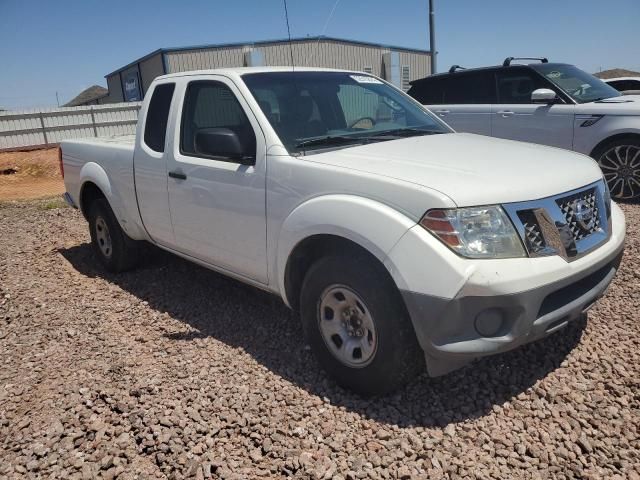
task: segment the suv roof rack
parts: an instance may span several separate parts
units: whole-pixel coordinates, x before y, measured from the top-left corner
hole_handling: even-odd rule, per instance
[[[452,65],[449,70],[449,73],[453,73],[457,70],[463,69],[462,70],[466,69],[466,68],[456,64],[457,65]]]
[[[510,66],[511,62],[514,60],[534,60],[539,61],[542,63],[548,63],[548,59],[545,57],[540,58],[536,57],[508,57],[504,60],[503,65],[505,67]]]

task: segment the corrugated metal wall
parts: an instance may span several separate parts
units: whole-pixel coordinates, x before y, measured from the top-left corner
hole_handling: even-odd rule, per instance
[[[166,52],[167,73],[173,73],[186,71],[230,67],[240,67],[244,66],[244,49],[241,45],[240,47],[190,50]]]
[[[321,40],[299,41],[292,44],[295,64],[299,66],[311,66],[360,70],[371,69],[372,74],[384,77],[383,54],[390,50],[377,47],[333,41],[325,39]],[[271,44],[248,45],[244,47],[220,48],[167,52],[167,73],[204,69],[245,66],[244,51],[255,49],[263,52],[266,66],[287,66],[291,64],[290,48],[288,43],[278,42]],[[429,53],[398,50],[401,64],[410,66],[411,80],[429,75]]]
[[[109,94],[107,98],[109,103],[118,103],[124,101],[121,82],[120,81],[120,77],[118,73],[107,77],[107,83]]]
[[[295,64],[299,66],[312,66],[330,68],[339,68],[357,70],[362,70],[370,66],[372,74],[380,76],[382,72],[382,57],[380,48],[354,44],[348,44],[332,41],[322,40],[320,41],[311,41],[297,42],[292,44]],[[261,45],[257,47],[264,52],[266,65],[275,66],[291,66],[291,56],[289,43],[277,43],[269,45]]]
[[[139,63],[140,69],[139,68],[142,84],[143,94],[146,94],[149,87],[152,82],[156,77],[164,74],[162,58],[162,53],[158,53]]]
[[[418,79],[430,75],[430,56],[427,54],[423,54],[398,50],[400,59],[400,67],[407,65],[410,67],[410,80]]]
[[[141,102],[130,102],[118,104],[56,108],[37,110],[0,112],[0,150],[21,147],[55,144],[65,139],[92,137],[100,137],[135,133],[137,119]]]
[[[312,66],[367,71],[391,81],[388,65],[385,68],[384,59],[391,50],[383,47],[325,39],[297,41],[292,42],[294,61],[297,66]],[[253,50],[261,51],[266,66],[287,66],[291,64],[290,45],[285,42],[250,44],[241,46],[201,48],[188,50],[169,51],[165,52],[167,73],[230,67],[241,67],[246,65],[245,52]],[[408,66],[410,81],[430,75],[429,53],[410,50],[397,49],[400,70],[404,66]],[[155,77],[163,73],[162,53],[160,52],[139,63],[143,89],[145,93]],[[110,94],[110,101],[123,101],[124,97],[118,73],[107,78]],[[122,72],[124,76],[134,66]]]

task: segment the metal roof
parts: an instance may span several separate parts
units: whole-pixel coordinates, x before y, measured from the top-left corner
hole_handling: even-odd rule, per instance
[[[158,54],[181,51],[210,49],[215,48],[230,48],[244,46],[257,46],[282,43],[288,43],[289,39],[272,39],[268,40],[255,41],[197,45],[181,47],[171,47],[158,49],[133,61],[128,64],[113,71],[106,75],[105,78],[125,70],[149,58]],[[329,41],[346,43],[394,50],[398,50],[430,54],[430,50],[426,50],[414,48],[355,40],[339,38],[327,36],[309,36],[305,37],[292,38],[290,42],[317,41]]]

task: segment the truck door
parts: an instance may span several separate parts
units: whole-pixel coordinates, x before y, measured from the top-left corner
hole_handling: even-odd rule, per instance
[[[168,192],[171,217],[176,243],[176,250],[227,271],[244,276],[262,283],[267,283],[265,196],[266,149],[265,138],[259,125],[248,105],[233,82],[224,76],[187,76],[179,81],[177,96],[182,99],[178,114],[173,117],[175,122],[173,147],[168,162]],[[228,147],[217,141],[215,135],[223,135],[244,150],[242,158],[229,154]]]
[[[170,155],[171,141],[166,142],[168,121],[170,117],[170,112],[176,84],[172,82],[156,83],[153,90],[147,93],[152,96],[145,111],[141,113],[142,120],[137,132],[136,145],[134,157],[134,169],[136,193],[140,214],[145,228],[153,240],[162,245],[170,247],[174,245],[174,238],[170,215],[167,191],[167,159]]]
[[[540,104],[531,102],[531,95],[534,90],[540,88],[551,88],[555,90],[553,86],[528,69],[512,67],[499,70],[496,75],[498,95],[498,103],[493,106],[492,125],[492,135],[496,137],[535,143],[568,149],[572,149],[575,106],[567,104]]]

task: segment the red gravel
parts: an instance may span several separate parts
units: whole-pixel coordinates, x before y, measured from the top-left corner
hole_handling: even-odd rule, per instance
[[[90,254],[86,224],[77,212],[41,202],[0,206],[0,478],[247,478],[297,475],[302,478],[537,478],[640,478],[640,259],[640,206],[624,205],[630,229],[623,266],[607,295],[591,310],[589,321],[573,325],[546,339],[504,355],[485,359],[441,379],[422,378],[391,397],[367,401],[337,387],[320,369],[302,343],[298,320],[274,297],[160,252],[153,252],[140,270],[120,275],[104,274]]]

